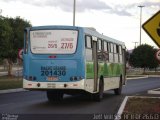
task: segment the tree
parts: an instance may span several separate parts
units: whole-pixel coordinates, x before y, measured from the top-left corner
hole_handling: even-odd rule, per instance
[[[23,36],[24,28],[27,27],[31,26],[31,25],[28,21],[24,20],[19,17],[15,18],[10,18],[0,17],[0,58],[4,59],[8,59],[7,60],[9,64],[8,69],[8,75],[11,76],[11,73],[13,62],[14,61],[16,60],[18,53],[18,49],[22,48],[23,46],[23,41],[24,37]]]
[[[10,55],[12,56],[12,54],[14,50],[11,48],[13,48],[13,44],[10,44],[11,36],[12,38],[13,32],[11,26],[9,24],[5,19],[6,18],[2,18],[1,16],[0,21],[0,58],[3,58],[1,59],[7,58],[9,64],[10,62],[11,64],[11,58],[13,57],[7,57]],[[11,65],[9,65],[8,73],[10,76],[11,72]]]
[[[152,63],[152,67],[149,68],[155,68],[155,71],[156,71],[156,68],[159,66],[159,62],[156,59],[153,59],[153,61],[150,62]],[[157,51],[157,49],[152,50],[154,51],[154,56]],[[155,58],[155,57],[154,58]]]
[[[128,62],[130,57],[130,55],[129,51],[126,51],[125,53],[126,59],[125,57],[126,61],[127,62]]]
[[[145,71],[145,69],[148,68],[154,68],[158,67],[159,64],[158,63],[155,57],[155,53],[156,51],[157,50],[153,49],[153,47],[146,44],[139,46],[133,50],[133,51],[130,56],[129,62],[131,66],[140,68],[144,68],[144,73]]]

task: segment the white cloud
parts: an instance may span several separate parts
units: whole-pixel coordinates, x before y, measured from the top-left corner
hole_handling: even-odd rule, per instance
[[[77,12],[83,12],[87,10],[100,10],[104,12],[107,12],[112,14],[116,14],[122,16],[130,16],[134,14],[129,10],[136,8],[134,7],[140,5],[145,5],[147,7],[157,8],[158,6],[160,9],[160,1],[158,0],[133,0],[135,1],[127,0],[92,0],[76,0],[77,8]],[[62,9],[64,11],[68,12],[72,12],[73,10],[73,0],[2,0],[0,1],[7,2],[20,2],[26,4],[28,4],[40,7],[54,7]]]
[[[104,34],[110,37],[123,41],[126,45],[128,49],[134,48],[134,42],[139,40],[139,9],[137,6],[141,4],[147,6],[143,10],[143,17],[142,21],[144,22],[156,12],[160,8],[160,4],[159,0],[133,0],[135,1],[129,0],[77,0],[76,25],[78,26],[91,27],[95,27],[99,32]],[[72,25],[73,0],[31,0],[33,1],[27,0],[0,0],[0,9],[2,9],[2,16],[9,16],[13,17],[20,16],[25,19],[30,20],[33,26],[48,25]],[[145,32],[142,29],[142,43],[147,43],[151,45],[156,46],[155,45]]]
[[[60,8],[65,11],[71,12],[72,10],[73,4],[73,0],[31,0],[33,1],[27,0],[1,0],[4,2],[21,2],[25,4],[36,5],[34,6],[48,7],[46,6],[51,7],[56,7]],[[78,0],[76,1],[77,7],[77,11],[80,12],[84,12],[86,10],[103,10],[110,9],[110,7],[104,2],[97,0]]]

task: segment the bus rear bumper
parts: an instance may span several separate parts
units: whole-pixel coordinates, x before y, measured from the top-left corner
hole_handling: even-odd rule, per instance
[[[76,89],[85,90],[84,83],[84,79],[80,80],[81,81],[71,82],[37,82],[29,81],[25,79],[23,79],[23,87],[24,89],[35,90],[41,90],[56,89]]]

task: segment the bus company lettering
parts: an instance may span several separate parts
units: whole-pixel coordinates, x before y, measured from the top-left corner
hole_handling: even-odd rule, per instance
[[[47,38],[49,34],[50,35],[53,33],[49,32],[33,32],[33,38]]]
[[[66,66],[41,66],[41,76],[65,76],[66,74]]]
[[[66,70],[66,66],[41,66],[41,70],[64,70],[65,71]]]
[[[74,39],[72,38],[62,38],[61,41],[74,41]]]

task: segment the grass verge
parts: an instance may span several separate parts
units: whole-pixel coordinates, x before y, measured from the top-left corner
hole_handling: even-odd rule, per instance
[[[148,72],[143,73],[143,75],[160,75],[160,72],[152,72],[146,71]]]
[[[136,119],[140,120],[149,119],[160,119],[160,98],[136,98],[133,97],[129,98],[124,109],[121,119],[123,120],[130,119]]]
[[[21,77],[17,78],[19,77],[11,76],[1,76],[0,79],[0,90],[10,89],[21,88],[22,88],[22,83],[23,85],[22,78]]]

